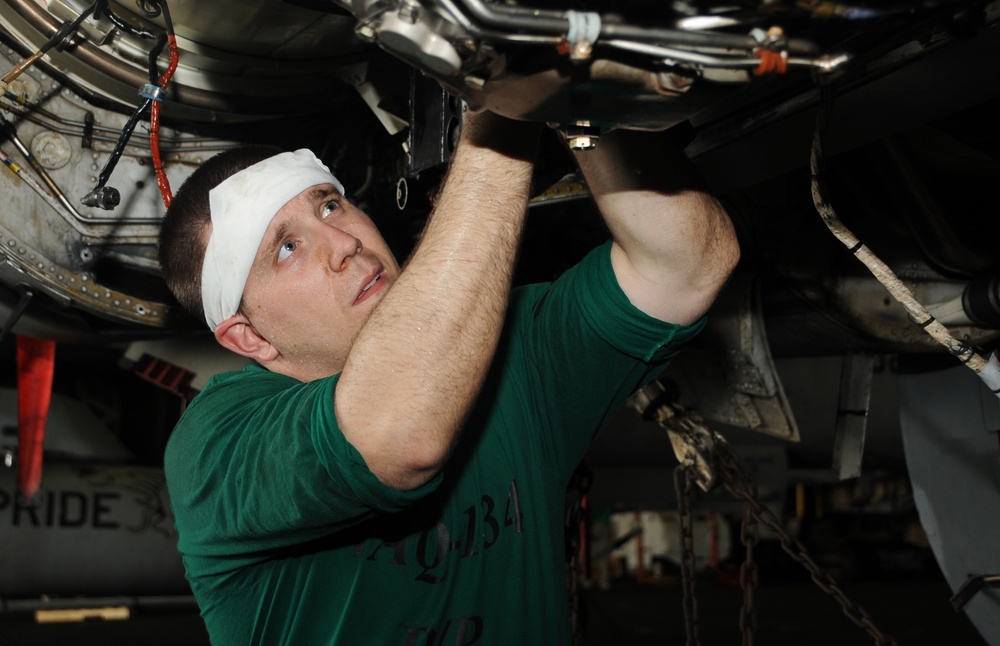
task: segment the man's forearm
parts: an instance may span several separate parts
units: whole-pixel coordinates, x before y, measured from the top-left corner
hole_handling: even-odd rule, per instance
[[[691,323],[706,311],[738,260],[739,250],[732,224],[721,205],[703,190],[697,174],[680,149],[669,144],[662,133],[616,131],[602,137],[596,149],[575,153],[577,161],[615,241],[612,250],[612,263],[621,287],[638,308],[659,319],[677,323]]]
[[[525,217],[537,137],[537,128],[482,114],[468,117],[440,194],[419,244],[397,281],[356,338],[336,390],[335,404],[338,418],[345,435],[367,460],[369,468],[385,483],[403,489],[418,486],[434,475],[443,463],[482,384],[498,340],[509,295],[513,265]]]

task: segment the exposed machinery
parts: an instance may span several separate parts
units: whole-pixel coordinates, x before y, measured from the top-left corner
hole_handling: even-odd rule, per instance
[[[184,338],[203,327],[180,312],[159,279],[156,252],[158,227],[172,192],[202,161],[224,148],[250,142],[312,147],[335,171],[350,198],[374,214],[399,255],[407,253],[429,208],[429,200],[457,138],[463,102],[514,118],[543,121],[565,131],[572,148],[593,148],[608,129],[673,130],[731,213],[740,233],[744,262],[714,309],[711,328],[668,371],[680,405],[698,411],[708,423],[757,431],[784,441],[808,441],[813,432],[795,398],[803,388],[784,384],[776,361],[843,356],[834,437],[826,450],[840,477],[855,477],[861,468],[874,357],[904,355],[913,374],[936,374],[938,353],[987,364],[1000,338],[1000,256],[994,243],[1000,231],[992,188],[1000,178],[999,85],[992,70],[1000,58],[1000,2],[932,0],[853,4],[821,0],[749,1],[722,6],[700,0],[539,0],[533,3],[466,0],[0,0],[0,319],[4,333],[56,342],[111,345]],[[519,279],[546,279],[592,239],[584,189],[565,156],[543,152]],[[902,307],[846,246],[823,225],[825,203],[923,309]],[[937,399],[945,389],[909,375],[903,404],[951,411],[958,398]],[[994,597],[987,590],[972,605],[980,631],[999,640]],[[902,413],[906,433],[926,438],[942,424]],[[997,482],[966,513],[985,517],[1000,494]],[[934,548],[943,564],[966,546],[951,534]],[[820,113],[825,119],[821,165],[809,165]],[[1000,571],[992,554],[969,566],[986,577]],[[927,457],[920,441],[907,441],[907,459],[915,464]],[[930,323],[923,311],[948,333],[944,342],[925,334]],[[969,574],[943,567],[956,590]],[[997,460],[995,440],[991,447],[975,459]],[[810,193],[821,183],[822,201]]]

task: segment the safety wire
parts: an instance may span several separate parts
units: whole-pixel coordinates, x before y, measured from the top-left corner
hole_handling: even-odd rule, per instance
[[[829,230],[867,267],[874,276],[907,311],[911,319],[964,364],[974,371],[993,393],[1000,398],[1000,366],[996,354],[990,355],[988,359],[977,353],[970,343],[956,339],[917,299],[893,271],[881,260],[851,231],[840,221],[825,194],[823,183],[825,167],[823,145],[827,130],[832,103],[832,92],[829,85],[822,87],[816,127],[814,134],[810,162],[812,198],[816,209]]]

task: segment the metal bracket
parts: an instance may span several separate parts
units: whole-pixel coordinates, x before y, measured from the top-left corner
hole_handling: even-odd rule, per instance
[[[993,575],[970,575],[950,600],[952,605],[956,612],[963,610],[964,608],[978,592],[985,588],[1000,588],[1000,574]]]
[[[27,288],[23,288],[17,304],[0,330],[0,341],[2,341],[11,331],[22,316],[34,295],[33,291]]]
[[[774,364],[767,338],[760,298],[760,286],[757,278],[735,276],[715,302],[708,324],[701,334],[677,356],[663,374],[678,383],[683,390],[683,404],[697,408],[708,421],[744,428],[794,442],[799,442],[799,433],[791,407]]]
[[[840,389],[836,422],[832,465],[834,474],[840,481],[860,476],[867,421],[870,402],[874,356],[867,353],[850,353],[843,357],[840,382]]]

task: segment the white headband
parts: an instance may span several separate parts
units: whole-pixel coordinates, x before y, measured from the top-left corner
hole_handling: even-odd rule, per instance
[[[206,248],[202,271],[202,298],[206,321],[212,330],[238,311],[248,276],[262,239],[272,219],[282,207],[304,190],[316,185],[331,184],[343,195],[344,188],[324,164],[308,149],[300,149],[294,152],[284,152],[253,165],[231,176],[210,191],[209,196],[212,231]]]

